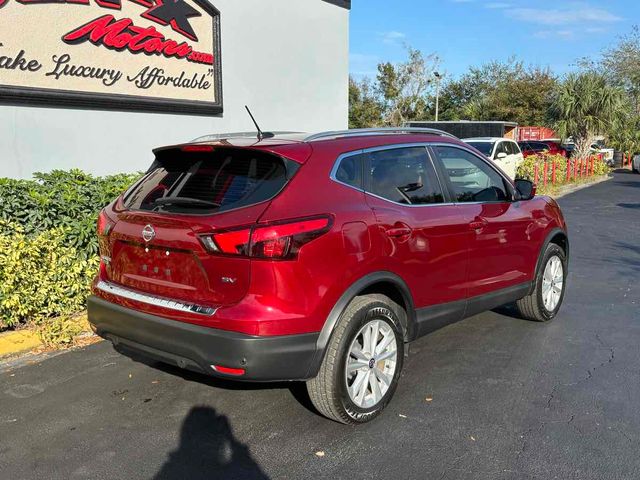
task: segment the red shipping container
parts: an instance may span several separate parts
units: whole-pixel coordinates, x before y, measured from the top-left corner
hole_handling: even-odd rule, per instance
[[[546,127],[536,126],[527,126],[523,127],[518,127],[518,141],[529,141],[546,140],[551,139],[558,138],[556,132],[551,129]]]

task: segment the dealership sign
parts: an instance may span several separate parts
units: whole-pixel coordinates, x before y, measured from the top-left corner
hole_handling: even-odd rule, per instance
[[[206,0],[0,0],[0,103],[19,105],[34,105],[201,114],[222,114],[220,40],[220,13]]]

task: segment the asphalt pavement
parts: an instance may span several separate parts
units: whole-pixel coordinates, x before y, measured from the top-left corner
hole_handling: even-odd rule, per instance
[[[579,191],[559,200],[569,224],[572,249],[567,293],[562,311],[552,324],[538,324],[512,317],[509,309],[481,314],[440,330],[413,343],[396,396],[381,418],[365,426],[346,427],[324,419],[312,410],[303,384],[252,385],[222,382],[150,361],[123,357],[105,342],[38,361],[0,366],[0,479],[135,479],[322,478],[473,479],[640,479],[640,204],[640,175],[616,173],[613,179]]]

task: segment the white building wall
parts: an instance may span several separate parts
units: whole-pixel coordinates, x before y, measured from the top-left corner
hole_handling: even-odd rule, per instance
[[[186,141],[206,134],[239,131],[250,131],[255,129],[243,106],[249,105],[263,130],[319,131],[346,128],[348,123],[348,10],[319,0],[211,0],[221,12],[221,32],[224,115],[217,117],[44,108],[0,106],[0,177],[28,178],[34,172],[77,167],[98,175],[147,169],[152,159],[151,149],[158,146]]]

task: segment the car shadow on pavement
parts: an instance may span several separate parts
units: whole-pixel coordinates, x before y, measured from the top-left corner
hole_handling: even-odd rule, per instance
[[[502,316],[524,321],[529,322],[529,320],[523,319],[518,311],[516,306],[513,302],[509,304],[503,305],[490,310],[494,313]]]
[[[618,203],[617,206],[624,208],[631,209],[640,209],[640,203]]]
[[[153,480],[168,480],[187,479],[191,480],[206,479],[269,479],[253,458],[247,446],[237,440],[234,436],[228,419],[223,415],[217,413],[213,408],[206,406],[193,407],[182,424],[179,448],[170,454],[168,459],[155,476]]]
[[[140,355],[128,349],[119,347],[116,350],[136,362],[141,363],[170,375],[179,377],[187,381],[198,383],[212,387],[226,390],[245,391],[276,390],[288,390],[298,403],[306,409],[316,415],[318,414],[310,399],[305,383],[301,381],[297,382],[247,382],[228,380],[211,376],[208,376],[203,373],[184,369],[174,365],[155,360],[146,356]]]

